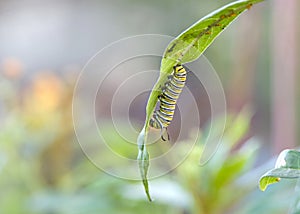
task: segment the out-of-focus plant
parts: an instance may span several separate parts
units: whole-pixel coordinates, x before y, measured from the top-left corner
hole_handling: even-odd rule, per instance
[[[297,189],[298,189],[300,185],[299,181],[300,175],[300,152],[296,150],[287,150],[289,149],[282,151],[278,157],[275,166],[275,168],[270,170],[263,175],[260,179],[259,182],[259,186],[262,191],[265,191],[270,184],[273,184],[278,182],[282,179],[280,178],[291,179],[298,179]],[[300,200],[299,196],[295,198],[296,202],[293,206],[292,209],[291,213],[299,213],[300,209],[298,204]]]
[[[252,189],[247,183],[239,182],[238,178],[250,167],[253,160],[256,146],[247,143],[242,146],[238,144],[246,133],[249,125],[249,114],[244,112],[237,116],[230,116],[224,137],[224,141],[215,156],[203,168],[197,165],[203,145],[198,145],[187,160],[178,168],[171,173],[159,179],[162,183],[158,188],[157,199],[155,203],[151,204],[144,200],[143,192],[138,182],[130,182],[114,178],[99,171],[82,153],[74,137],[71,121],[71,103],[73,82],[47,71],[34,76],[32,81],[24,83],[21,73],[13,77],[2,74],[0,83],[2,91],[1,96],[2,115],[1,119],[0,142],[0,213],[31,213],[35,214],[50,213],[72,214],[81,213],[177,213],[224,213],[239,205],[239,200],[243,200]],[[103,124],[105,131],[112,139],[112,147],[117,149],[120,154],[129,154],[133,159],[136,151],[119,137],[112,126]],[[108,155],[105,159],[109,162],[113,161]],[[153,181],[153,191],[156,186],[156,181]],[[268,209],[264,209],[264,213],[270,213]],[[263,198],[269,198],[268,192]],[[184,147],[184,142],[177,142]],[[94,138],[91,135],[91,144]],[[206,132],[204,129],[203,140]],[[251,202],[255,201],[255,197]]]
[[[197,146],[192,153],[182,165],[177,170],[179,178],[193,197],[194,205],[193,213],[201,214],[202,213],[208,214],[229,213],[233,206],[249,192],[249,186],[246,184],[241,182],[237,182],[237,178],[250,169],[253,163],[258,145],[250,141],[243,144],[239,145],[247,132],[249,126],[250,118],[248,113],[243,112],[236,116],[231,115],[229,118],[222,142],[220,147],[210,161],[206,165],[195,167],[195,163],[199,161],[203,148],[203,145]],[[205,134],[200,142],[204,142]]]
[[[14,214],[37,213],[126,213],[140,212],[149,213],[163,213],[169,212],[176,213],[176,209],[159,203],[147,208],[147,202],[127,199],[121,194],[124,188],[129,183],[105,174],[98,170],[83,154],[75,138],[72,124],[71,111],[73,89],[75,80],[74,76],[61,76],[49,71],[41,72],[32,76],[30,81],[26,80],[23,71],[16,60],[10,60],[9,65],[2,69],[0,75],[0,103],[1,109],[0,128],[0,213],[10,213]],[[107,126],[107,130],[116,141],[120,142],[112,127]],[[128,147],[119,148],[120,152],[128,151]],[[108,156],[107,161],[111,161]]]
[[[33,77],[31,81],[26,81],[23,70],[15,71],[16,67],[11,65],[12,63],[18,65],[18,61],[13,61],[9,60],[9,67],[6,63],[1,70],[0,84],[2,90],[0,104],[2,108],[0,139],[0,153],[1,167],[0,171],[1,175],[0,184],[2,190],[0,204],[0,213],[26,213],[26,202],[31,194],[40,189],[44,189],[48,187],[58,187],[62,179],[71,167],[73,150],[74,146],[71,145],[73,133],[71,115],[71,104],[73,83],[50,72],[43,72]]]
[[[277,159],[277,161],[274,169],[271,170],[264,174],[260,179],[259,185],[261,190],[265,191],[268,185],[279,182],[281,178],[299,178],[300,176],[300,152],[295,150],[285,150],[280,153],[280,154]]]
[[[274,213],[279,214],[289,206],[289,202],[283,198],[289,193],[286,191],[281,191],[281,195],[276,196],[276,200],[281,201],[274,206],[274,201],[269,199],[275,191],[265,194],[257,191],[257,185],[256,180],[260,173],[253,167],[258,150],[258,142],[253,138],[247,139],[247,135],[250,124],[251,115],[246,109],[237,115],[229,114],[226,128],[222,142],[220,147],[212,158],[203,166],[197,165],[204,148],[203,144],[208,133],[205,128],[198,143],[194,148],[185,161],[170,174],[156,180],[152,181],[152,193],[155,203],[169,204],[170,208],[176,206],[179,213],[212,213],[216,214],[231,213]],[[188,140],[179,142],[180,146],[179,152],[185,151],[188,144]],[[136,201],[143,200],[143,195],[139,190],[135,194]],[[135,192],[138,188],[138,184],[134,183],[129,189]],[[129,198],[134,197],[125,190],[125,197]],[[176,153],[173,158],[182,154]],[[285,185],[286,189],[290,189],[290,186]],[[215,123],[220,122],[217,119]]]

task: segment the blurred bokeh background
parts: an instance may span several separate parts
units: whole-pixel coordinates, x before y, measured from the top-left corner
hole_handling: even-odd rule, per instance
[[[205,53],[217,71],[223,84],[227,100],[228,122],[225,132],[224,141],[213,159],[203,167],[199,167],[198,163],[201,150],[201,140],[187,160],[172,172],[160,178],[150,181],[150,190],[155,196],[155,203],[150,203],[146,200],[141,183],[117,179],[106,174],[94,166],[85,156],[77,142],[72,123],[72,96],[77,77],[85,64],[95,53],[110,43],[125,37],[141,34],[159,34],[175,36],[200,18],[230,1],[189,0],[185,1],[173,0],[156,1],[136,0],[38,1],[30,0],[18,1],[14,0],[6,1],[0,0],[0,185],[0,213],[73,213],[207,213],[287,213],[295,195],[294,189],[295,181],[283,181],[263,193],[259,191],[257,185],[260,176],[275,163],[274,157],[283,149],[297,147],[300,116],[298,99],[300,88],[297,84],[299,64],[299,15],[295,13],[300,7],[300,3],[295,0],[285,1],[281,0],[269,1],[258,4],[243,14],[218,38]],[[136,124],[137,129],[141,129],[145,114],[143,109],[133,115],[132,123]],[[205,134],[207,108],[205,102],[201,107],[201,100],[206,99],[205,94],[199,93],[200,106],[204,120],[201,128]],[[107,131],[118,145],[118,149],[122,151],[122,140],[115,136],[112,127],[107,126]],[[146,104],[147,94],[143,99],[136,100],[134,105],[144,109]],[[109,97],[111,88],[105,88]],[[135,157],[137,151],[133,150],[131,157]],[[192,89],[194,83],[188,83]],[[113,161],[107,156],[107,162]],[[123,152],[128,152],[126,146]]]

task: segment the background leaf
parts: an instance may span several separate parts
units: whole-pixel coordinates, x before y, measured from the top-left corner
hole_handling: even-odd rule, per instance
[[[259,185],[260,188],[263,192],[268,186],[268,185],[279,182],[281,177],[282,178],[299,178],[300,176],[300,152],[295,150],[285,150],[280,153],[280,154],[278,158],[274,169],[271,170],[266,173],[260,178]]]

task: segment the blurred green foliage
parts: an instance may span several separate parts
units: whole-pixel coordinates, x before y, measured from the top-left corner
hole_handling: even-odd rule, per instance
[[[297,193],[299,192],[300,180],[299,181],[300,173],[300,152],[296,150],[291,150],[285,149],[287,150],[282,151],[278,157],[274,168],[268,171],[264,174],[261,177],[259,181],[259,186],[262,191],[265,191],[269,185],[279,182],[281,178],[298,179],[297,188],[296,186]],[[293,204],[292,211],[289,213],[299,213],[300,210],[298,204],[300,200],[299,196],[298,195],[295,199],[296,202],[294,206]]]
[[[178,168],[179,178],[193,196],[194,202],[194,213],[225,213],[229,211],[232,206],[236,203],[249,191],[249,187],[243,183],[236,183],[236,180],[240,175],[248,170],[254,161],[257,145],[252,142],[246,143],[240,147],[236,147],[237,145],[245,135],[249,124],[249,118],[245,118],[245,115],[239,115],[235,118],[229,117],[223,139],[218,150],[209,162],[203,166],[197,166],[195,165],[199,160],[201,153],[201,146],[198,146],[187,159],[185,163]],[[235,130],[240,128],[244,130],[240,133]]]
[[[1,190],[0,201],[0,213],[9,213],[13,214],[26,213],[40,214],[45,213],[150,213],[253,213],[254,207],[264,208],[262,213],[267,213],[274,208],[272,200],[266,200],[269,194],[252,193],[256,186],[257,177],[252,176],[251,180],[240,177],[250,172],[254,161],[257,148],[257,144],[250,140],[243,144],[250,122],[250,114],[246,109],[238,115],[231,114],[228,118],[225,134],[219,149],[210,161],[204,167],[198,164],[204,142],[206,131],[203,132],[202,137],[188,158],[177,168],[167,175],[152,181],[151,189],[154,194],[155,202],[149,203],[145,198],[140,182],[122,180],[108,175],[97,169],[83,154],[76,140],[72,127],[71,110],[72,90],[74,83],[74,79],[64,76],[59,76],[52,73],[41,73],[26,84],[20,84],[22,77],[11,78],[2,74],[0,85],[6,92],[1,94],[1,104],[3,108],[0,136],[1,147],[0,151],[0,186]],[[122,141],[111,126],[107,126],[106,133],[118,142]],[[127,142],[119,144],[118,152],[125,154],[135,145],[127,146]],[[256,196],[252,197],[247,206],[243,206],[243,201],[248,199],[252,194],[258,194],[262,200],[257,200]],[[289,205],[283,201],[281,204],[276,204],[277,210],[281,211]],[[182,148],[186,146],[185,142],[178,142]],[[284,197],[286,189],[277,197]],[[113,161],[107,156],[107,162]]]

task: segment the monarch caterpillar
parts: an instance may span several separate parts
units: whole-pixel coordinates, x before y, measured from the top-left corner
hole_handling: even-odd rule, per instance
[[[154,112],[152,117],[149,122],[150,127],[152,127],[156,129],[161,129],[162,132],[164,128],[166,129],[172,121],[175,109],[176,103],[180,94],[181,93],[186,81],[187,72],[185,68],[181,65],[175,65],[173,68],[173,74],[169,76],[169,79],[162,89],[162,94],[160,94],[158,98],[160,102],[160,106],[159,109]],[[166,141],[165,140],[161,134],[161,136],[162,140]],[[168,136],[168,141],[169,139],[169,134]]]

